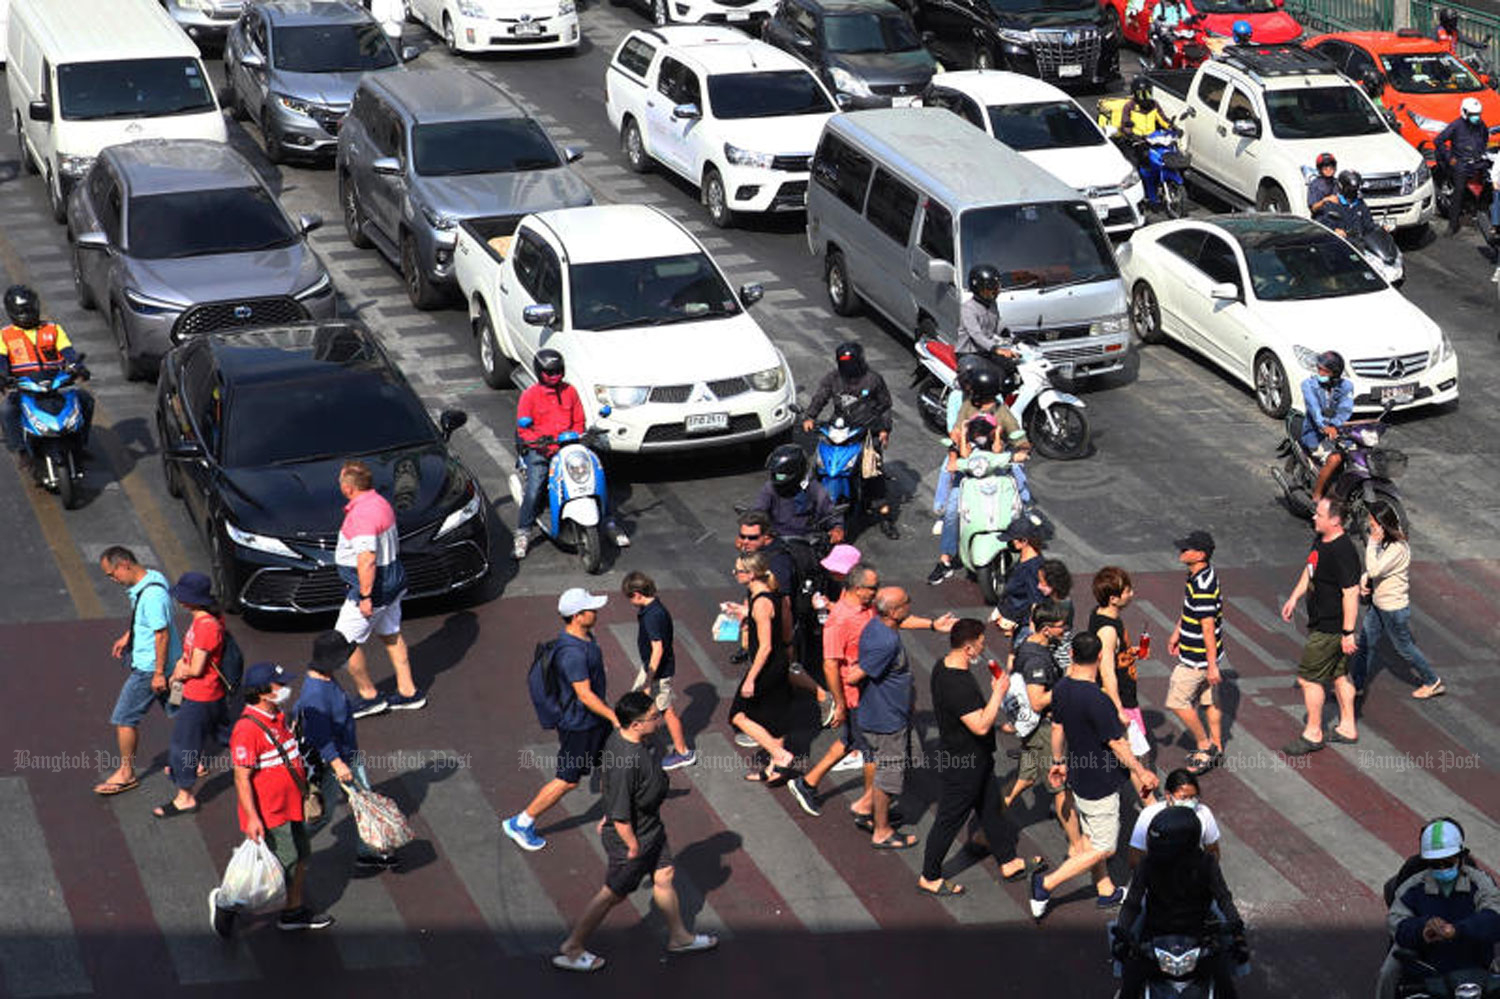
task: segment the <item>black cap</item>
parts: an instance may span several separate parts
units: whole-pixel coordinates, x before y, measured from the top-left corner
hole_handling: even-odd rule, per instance
[[[1175,541],[1178,551],[1195,550],[1201,551],[1210,556],[1214,553],[1215,543],[1211,534],[1204,530],[1192,530],[1186,536]]]
[[[331,673],[345,665],[356,645],[349,641],[337,630],[329,630],[318,635],[313,644],[310,667],[324,673]]]

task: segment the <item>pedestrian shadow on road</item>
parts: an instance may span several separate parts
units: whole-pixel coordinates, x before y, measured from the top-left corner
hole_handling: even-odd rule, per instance
[[[679,701],[678,714],[683,726],[685,738],[689,745],[695,745],[699,735],[708,729],[720,701],[718,693],[710,683],[701,681],[679,691],[687,696],[687,703],[683,706]]]
[[[675,852],[676,866],[686,873],[687,877],[677,882],[680,905],[685,922],[691,927],[697,923],[699,914],[712,893],[727,884],[731,874],[726,858],[740,850],[743,843],[742,836],[732,831],[724,830]]]
[[[480,628],[477,616],[472,611],[464,610],[448,616],[437,630],[412,646],[410,652],[414,678],[418,687],[425,690],[436,677],[460,664],[477,642]]]

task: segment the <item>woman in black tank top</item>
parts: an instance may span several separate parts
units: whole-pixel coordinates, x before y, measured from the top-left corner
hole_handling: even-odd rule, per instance
[[[783,602],[765,556],[758,552],[740,556],[735,565],[735,578],[747,586],[747,615],[743,626],[749,628],[747,645],[750,661],[730,708],[730,723],[754,740],[770,756],[770,765],[765,771],[755,770],[745,776],[747,780],[764,782],[783,781],[795,757],[786,749],[782,736],[790,695],[786,647],[781,637],[785,634]]]

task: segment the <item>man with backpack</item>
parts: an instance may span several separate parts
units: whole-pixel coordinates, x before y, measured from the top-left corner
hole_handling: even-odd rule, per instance
[[[593,635],[598,610],[607,603],[607,595],[594,595],[581,588],[571,588],[560,596],[557,608],[565,626],[556,640],[539,645],[527,681],[541,727],[557,729],[559,742],[556,776],[542,787],[524,810],[502,821],[502,830],[524,850],[537,851],[545,847],[546,840],[535,832],[535,821],[574,788],[599,763],[605,740],[617,725],[614,713],[605,701],[606,677],[601,649]]]

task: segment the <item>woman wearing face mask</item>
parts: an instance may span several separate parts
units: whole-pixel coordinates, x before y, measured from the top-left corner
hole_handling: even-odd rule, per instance
[[[1365,572],[1361,582],[1361,594],[1371,597],[1372,605],[1366,612],[1360,629],[1356,651],[1349,661],[1349,674],[1359,692],[1364,690],[1368,679],[1368,667],[1382,635],[1387,636],[1398,654],[1412,665],[1422,682],[1411,694],[1416,699],[1428,699],[1445,693],[1445,687],[1415,643],[1410,630],[1409,578],[1411,551],[1394,510],[1387,502],[1375,501],[1369,508],[1367,543],[1365,553]]]
[[[1148,833],[1152,820],[1167,807],[1189,807],[1198,818],[1201,828],[1200,846],[1217,859],[1220,854],[1220,831],[1211,809],[1200,801],[1198,779],[1187,770],[1180,768],[1169,773],[1162,786],[1164,798],[1148,806],[1141,811],[1130,837],[1129,865],[1134,870],[1144,857],[1148,844]]]

